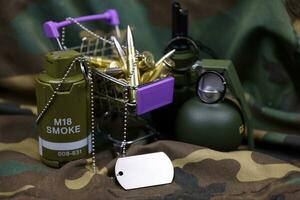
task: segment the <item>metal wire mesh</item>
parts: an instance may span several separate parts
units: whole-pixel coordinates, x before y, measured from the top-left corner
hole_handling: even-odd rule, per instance
[[[125,99],[125,92],[128,87],[129,87],[128,84],[108,75],[99,71],[96,68],[94,71],[94,78],[96,87],[95,90],[95,95],[97,98],[96,100],[102,113],[113,112],[118,112],[122,113],[124,109]]]

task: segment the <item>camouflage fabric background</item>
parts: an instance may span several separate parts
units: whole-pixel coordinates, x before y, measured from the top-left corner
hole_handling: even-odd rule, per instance
[[[36,136],[32,131],[34,127],[34,117],[7,117],[6,120],[2,118],[0,122],[8,125],[1,128],[0,159],[0,199],[108,199],[136,199],[159,200],[164,199],[168,200],[179,199],[189,200],[210,199],[296,199],[300,197],[300,165],[299,160],[282,161],[260,153],[248,151],[240,151],[225,153],[173,141],[160,141],[144,146],[133,146],[128,150],[128,155],[133,155],[161,151],[165,152],[173,162],[175,173],[173,184],[129,191],[123,190],[112,176],[114,169],[115,159],[110,151],[101,151],[96,154],[98,173],[94,175],[91,169],[91,160],[84,159],[68,163],[60,169],[55,169],[47,167],[41,163],[38,151]],[[12,129],[11,126],[22,126],[24,130]]]
[[[242,151],[223,153],[204,148],[172,141],[161,141],[145,146],[135,146],[129,150],[129,155],[159,151],[165,151],[172,159],[175,169],[175,178],[173,183],[169,185],[127,192],[120,188],[111,175],[115,160],[109,150],[97,152],[97,166],[99,170],[96,176],[90,170],[89,160],[80,160],[70,163],[59,169],[48,168],[40,162],[39,157],[34,122],[36,112],[34,91],[35,75],[42,71],[44,53],[53,50],[50,41],[42,34],[42,23],[47,20],[60,21],[69,16],[73,17],[95,13],[100,13],[109,8],[118,9],[121,21],[121,28],[125,28],[129,23],[133,28],[137,50],[151,50],[158,58],[171,36],[170,28],[171,16],[171,1],[147,0],[88,0],[84,1],[74,0],[30,0],[1,0],[0,5],[0,70],[0,198],[27,199],[178,199],[294,199],[300,198],[299,158],[289,156],[290,152],[262,150],[274,157],[256,152]],[[300,19],[300,6],[297,0],[238,0],[181,0],[182,6],[190,10],[190,36],[201,41],[212,49],[222,58],[232,59],[244,86],[246,95],[254,114],[256,140],[275,145],[285,145],[293,149],[294,154],[298,155],[300,144],[299,134],[300,122],[299,105],[300,82],[298,77],[300,60]],[[108,30],[103,24],[94,24],[95,27]],[[67,42],[72,42],[73,36],[71,35]]]

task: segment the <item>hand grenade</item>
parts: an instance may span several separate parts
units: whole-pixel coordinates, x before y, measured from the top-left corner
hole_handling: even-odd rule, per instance
[[[79,56],[78,52],[71,50],[64,51],[57,51],[46,54],[45,59],[45,71],[37,77],[36,90],[37,105],[39,115],[43,114],[37,122],[37,131],[39,135],[39,149],[42,160],[45,164],[55,167],[60,167],[66,162],[82,158],[88,157],[91,152],[90,114],[89,89],[86,79],[82,72],[79,61],[74,61],[75,58]],[[46,110],[46,107],[50,100],[51,102]],[[59,88],[55,95],[53,95],[57,88]],[[67,72],[71,65],[69,73]]]

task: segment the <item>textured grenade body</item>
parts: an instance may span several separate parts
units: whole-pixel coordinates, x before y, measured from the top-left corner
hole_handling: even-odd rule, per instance
[[[232,102],[228,100],[225,100],[222,102],[214,104],[208,104],[201,102],[198,98],[194,97],[187,101],[179,110],[177,117],[175,130],[177,139],[181,141],[198,145],[207,147],[218,150],[225,151],[236,150],[241,143],[244,131],[244,124],[242,116],[238,107]]]

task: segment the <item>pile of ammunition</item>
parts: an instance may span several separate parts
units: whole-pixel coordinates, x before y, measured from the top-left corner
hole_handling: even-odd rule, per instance
[[[127,47],[124,51],[124,49],[116,38],[112,37],[117,54],[116,56],[110,58],[101,56],[90,56],[90,64],[98,70],[116,78],[119,79],[125,80],[130,86],[135,87],[160,79],[165,78],[169,73],[171,69],[175,64],[170,58],[176,50],[171,51],[162,57],[159,61],[155,62],[154,57],[150,52],[146,51],[140,54],[136,52],[134,45],[133,38],[130,27],[128,25],[127,32]]]

